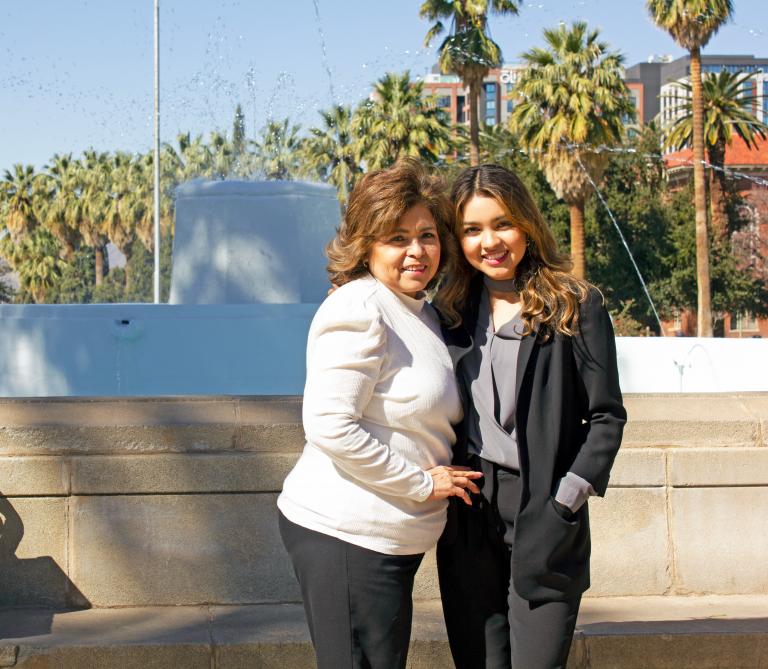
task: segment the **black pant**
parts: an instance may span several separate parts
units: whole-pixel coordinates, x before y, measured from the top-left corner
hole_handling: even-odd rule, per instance
[[[283,542],[290,556],[301,588],[304,606],[319,669],[404,669],[406,662],[411,631],[413,581],[424,554],[390,555],[366,549],[292,523],[280,513],[279,524]]]
[[[513,549],[514,521],[520,500],[521,484],[519,473],[478,458],[471,468],[483,468],[482,496],[473,495],[473,508],[458,504],[456,535],[438,545],[438,567],[443,605],[451,650],[457,669],[555,669],[566,665],[581,598],[563,602],[530,602],[517,595],[511,581],[511,554]]]

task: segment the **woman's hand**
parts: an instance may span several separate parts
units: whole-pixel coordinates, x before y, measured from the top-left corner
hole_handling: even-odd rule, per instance
[[[457,466],[438,466],[426,471],[433,477],[433,490],[427,500],[439,500],[454,496],[460,497],[467,505],[472,505],[468,492],[479,493],[481,489],[472,481],[483,476],[482,472],[472,471],[469,467]]]

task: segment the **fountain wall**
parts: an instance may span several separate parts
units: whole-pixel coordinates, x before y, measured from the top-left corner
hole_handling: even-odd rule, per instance
[[[302,395],[304,383],[306,335],[313,316],[328,289],[323,249],[339,224],[339,209],[334,189],[326,185],[286,182],[194,181],[179,187],[170,304],[0,305],[0,397],[226,395]],[[755,339],[619,338],[617,342],[621,387],[627,393],[768,391],[768,341]]]
[[[0,305],[0,397],[216,395],[301,395],[304,383],[306,334],[318,304],[302,303],[295,304],[205,305]],[[624,393],[768,391],[768,341],[757,339],[647,338],[617,338],[620,379]]]

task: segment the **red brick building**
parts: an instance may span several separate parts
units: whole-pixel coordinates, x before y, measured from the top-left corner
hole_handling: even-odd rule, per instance
[[[745,201],[743,214],[748,223],[744,228],[733,235],[732,243],[734,252],[744,268],[756,273],[768,283],[768,182],[768,141],[759,141],[757,149],[748,147],[738,136],[734,136],[731,145],[726,150],[725,167],[729,172],[729,177],[735,180],[736,189]],[[768,319],[755,318],[752,314],[724,314],[722,336],[727,337],[768,337]],[[687,149],[666,154],[665,159],[671,186],[685,184],[692,176],[692,151]],[[696,327],[695,319],[684,313],[677,322],[669,324],[668,335],[679,331],[686,335],[694,335]]]

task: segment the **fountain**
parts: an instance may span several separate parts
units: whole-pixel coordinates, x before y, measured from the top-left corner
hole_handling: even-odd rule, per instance
[[[334,189],[326,185],[295,182],[195,181],[182,185],[177,192],[177,217],[170,304],[0,305],[0,397],[224,395],[301,395],[304,383],[304,349],[309,324],[328,287],[323,249],[339,224],[339,210]],[[616,340],[622,390],[627,393],[729,392],[768,390],[768,342],[761,340],[621,337]]]
[[[176,233],[170,304],[0,305],[0,331],[4,344],[0,351],[0,397],[211,395],[301,395],[304,382],[304,349],[309,323],[328,289],[323,248],[339,224],[339,208],[334,189],[327,185],[290,182],[193,181],[178,188]]]
[[[302,303],[319,304],[327,293],[324,249],[339,223],[339,207],[334,189],[324,185],[296,182],[214,181],[191,181],[177,190],[173,269],[170,298],[170,304],[295,304]]]

